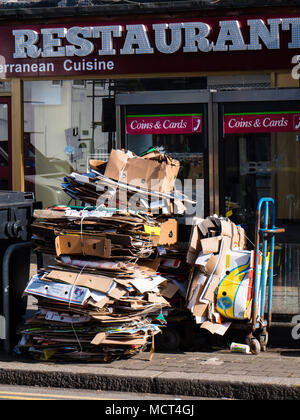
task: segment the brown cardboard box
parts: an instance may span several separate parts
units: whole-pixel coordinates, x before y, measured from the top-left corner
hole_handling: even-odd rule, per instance
[[[204,219],[200,218],[194,218],[194,225],[193,225],[189,243],[189,246],[187,254],[187,258],[186,260],[188,264],[192,265],[196,262],[195,261],[198,256],[201,249],[201,242],[200,242],[203,237],[203,236],[200,231],[199,226]]]
[[[72,235],[61,235],[56,237],[55,244],[57,256],[64,254],[68,255],[71,254],[81,254],[85,255],[101,257],[106,258],[110,257],[111,253],[111,240],[104,238],[96,238],[88,236]]]
[[[199,316],[201,317],[206,315],[207,311],[207,304],[199,302],[200,297],[202,294],[209,276],[205,275],[200,269],[196,269],[193,274],[193,275],[189,289],[188,296],[189,308],[194,316]]]
[[[206,299],[211,302],[214,302],[215,295],[215,291],[219,285],[221,279],[219,276],[215,275],[213,275],[210,281],[210,283],[206,291],[203,296],[203,299]]]
[[[221,240],[222,240],[222,236],[216,236],[218,237],[214,237],[201,239],[200,243],[201,243],[202,254],[218,253]]]
[[[115,150],[113,149],[108,160],[104,175],[114,180],[146,189],[150,189],[161,192],[168,192],[173,191],[175,182],[180,166],[178,161],[167,156],[161,162],[157,159],[163,155],[158,152],[141,157],[137,156],[129,157],[129,155],[120,150]]]
[[[232,236],[231,245],[231,249],[238,248],[239,246],[240,237],[237,226],[233,223],[231,224],[232,228]]]
[[[231,324],[231,322],[224,322],[220,324],[221,323],[214,323],[210,321],[206,321],[199,327],[207,330],[212,334],[217,334],[223,336]]]
[[[247,240],[246,236],[245,231],[241,226],[237,226],[238,231],[239,235],[239,245],[241,250],[242,250],[246,249],[247,241]]]
[[[220,253],[211,256],[206,263],[204,268],[204,272],[210,275],[211,274],[213,273],[218,276],[222,276],[224,274],[225,264],[225,260],[227,251],[230,249],[231,239],[231,238],[224,236],[225,237],[220,237],[221,239]],[[210,239],[214,239],[216,238],[212,238]]]
[[[90,169],[93,169],[97,171],[100,169],[102,168],[100,167],[106,164],[106,161],[96,160],[91,160],[93,159],[89,160],[89,163]]]
[[[177,243],[178,235],[178,221],[175,219],[171,219],[171,218],[160,224],[160,235],[151,235],[151,240],[153,244],[153,245],[157,246],[158,245],[170,245],[175,244]]]
[[[221,227],[221,234],[222,236],[226,236],[231,237],[232,235],[232,222],[230,221],[220,219]]]
[[[114,288],[113,286],[115,282],[113,278],[98,275],[88,274],[82,274],[78,277],[78,273],[57,270],[53,270],[47,274],[47,278],[55,281],[60,281],[68,284],[77,286],[86,287],[99,292],[104,293],[113,298],[118,299],[126,293],[126,289],[120,288],[117,284]]]

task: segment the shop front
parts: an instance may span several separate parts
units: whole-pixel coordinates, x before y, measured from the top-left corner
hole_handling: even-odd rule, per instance
[[[153,15],[146,20],[142,15],[110,17],[109,23],[102,15],[81,19],[69,18],[63,23],[59,16],[52,22],[36,23],[33,18],[27,22],[2,22],[0,29],[1,52],[0,75],[3,81],[0,87],[0,167],[1,189],[33,191],[44,207],[56,204],[74,204],[60,188],[63,177],[73,171],[87,172],[91,157],[106,161],[112,148],[124,148],[140,154],[152,147],[160,147],[182,163],[177,185],[198,201],[197,207],[189,206],[184,223],[191,224],[194,216],[203,217],[217,213],[245,226],[249,239],[253,241],[256,205],[260,197],[271,196],[276,201],[277,226],[284,226],[286,230],[277,241],[274,272],[274,313],[292,315],[300,312],[300,139],[300,100],[295,57],[300,46],[298,14],[294,10],[284,13],[280,10],[263,17],[254,11],[233,17],[198,11],[194,16],[183,13],[177,16]]]

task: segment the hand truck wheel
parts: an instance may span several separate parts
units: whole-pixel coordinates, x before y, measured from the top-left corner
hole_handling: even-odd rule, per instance
[[[268,336],[268,332],[266,331],[261,334],[259,338],[259,342],[261,347],[261,351],[265,351],[264,352],[267,350]]]
[[[250,341],[250,350],[252,354],[259,354],[261,349],[261,347],[260,343],[256,338],[252,338]]]

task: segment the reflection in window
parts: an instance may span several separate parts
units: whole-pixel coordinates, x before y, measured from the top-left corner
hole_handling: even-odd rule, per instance
[[[104,131],[102,122],[103,98],[110,97],[110,84],[102,82],[85,80],[68,80],[56,81],[24,81],[24,140],[25,186],[26,190],[35,192],[37,200],[42,201],[44,207],[55,204],[68,204],[70,198],[61,191],[60,186],[64,176],[72,171],[85,172],[88,167],[88,162],[91,157],[96,155],[100,159],[106,160],[114,140],[114,133]]]

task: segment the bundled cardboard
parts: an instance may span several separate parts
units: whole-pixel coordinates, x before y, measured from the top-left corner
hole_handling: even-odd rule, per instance
[[[35,210],[34,216],[38,218],[32,225],[32,229],[38,249],[42,252],[55,253],[59,256],[64,254],[68,255],[79,254],[90,256],[108,258],[129,258],[134,256],[147,258],[155,253],[158,246],[169,246],[178,242],[178,221],[174,218],[170,218],[160,215],[154,217],[142,212],[138,214],[123,210],[119,212],[110,210],[102,206],[101,210],[62,208],[58,210]]]
[[[46,360],[65,360],[77,358],[85,360],[102,361],[110,361],[120,357],[129,357],[144,349],[147,344],[151,343],[153,336],[161,331],[159,327],[160,322],[156,319],[169,304],[159,292],[165,287],[167,280],[149,268],[130,264],[127,271],[126,263],[100,261],[97,269],[89,269],[86,263],[82,268],[76,264],[76,260],[71,261],[69,265],[60,264],[43,268],[39,273],[31,278],[26,287],[24,292],[37,298],[39,311],[22,327],[23,338],[20,343],[22,350],[26,348],[31,355]],[[123,273],[124,277],[115,274],[119,272]]]

